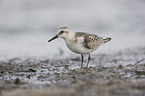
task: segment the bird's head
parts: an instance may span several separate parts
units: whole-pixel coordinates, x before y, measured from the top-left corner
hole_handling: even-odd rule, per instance
[[[60,29],[59,27],[57,34],[49,40],[47,41],[49,42],[57,38],[63,38],[63,39],[67,38],[68,34],[70,31],[70,29],[66,27],[61,27]]]

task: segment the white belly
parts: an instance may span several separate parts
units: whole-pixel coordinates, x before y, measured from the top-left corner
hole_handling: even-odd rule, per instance
[[[66,44],[69,49],[74,52],[78,54],[88,54],[97,49],[98,48],[93,49],[89,49],[85,47],[80,43],[71,43],[66,41]]]

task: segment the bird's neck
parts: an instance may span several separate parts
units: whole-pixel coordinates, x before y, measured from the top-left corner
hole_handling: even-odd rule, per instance
[[[68,33],[68,35],[66,39],[70,40],[74,40],[75,39],[74,36],[75,38],[75,33],[71,31]]]
[[[63,39],[67,42],[66,43],[74,42],[75,40],[75,33],[71,31],[67,34],[69,35],[65,38]]]

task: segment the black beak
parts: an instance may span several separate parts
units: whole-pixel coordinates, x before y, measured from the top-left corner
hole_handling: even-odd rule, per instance
[[[59,35],[56,35],[49,40],[47,41],[49,42],[59,37],[57,36]]]

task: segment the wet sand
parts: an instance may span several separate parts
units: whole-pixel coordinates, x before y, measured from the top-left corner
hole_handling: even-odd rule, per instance
[[[135,49],[129,49],[125,51],[117,53],[111,54],[96,54],[98,55],[93,54],[90,63],[89,67],[87,68],[80,69],[80,60],[78,56],[74,56],[76,57],[74,59],[72,55],[70,58],[58,59],[49,59],[41,60],[34,58],[29,58],[25,60],[23,60],[20,58],[14,58],[7,61],[0,62],[0,92],[1,96],[144,96],[145,94],[145,48],[137,48]]]

